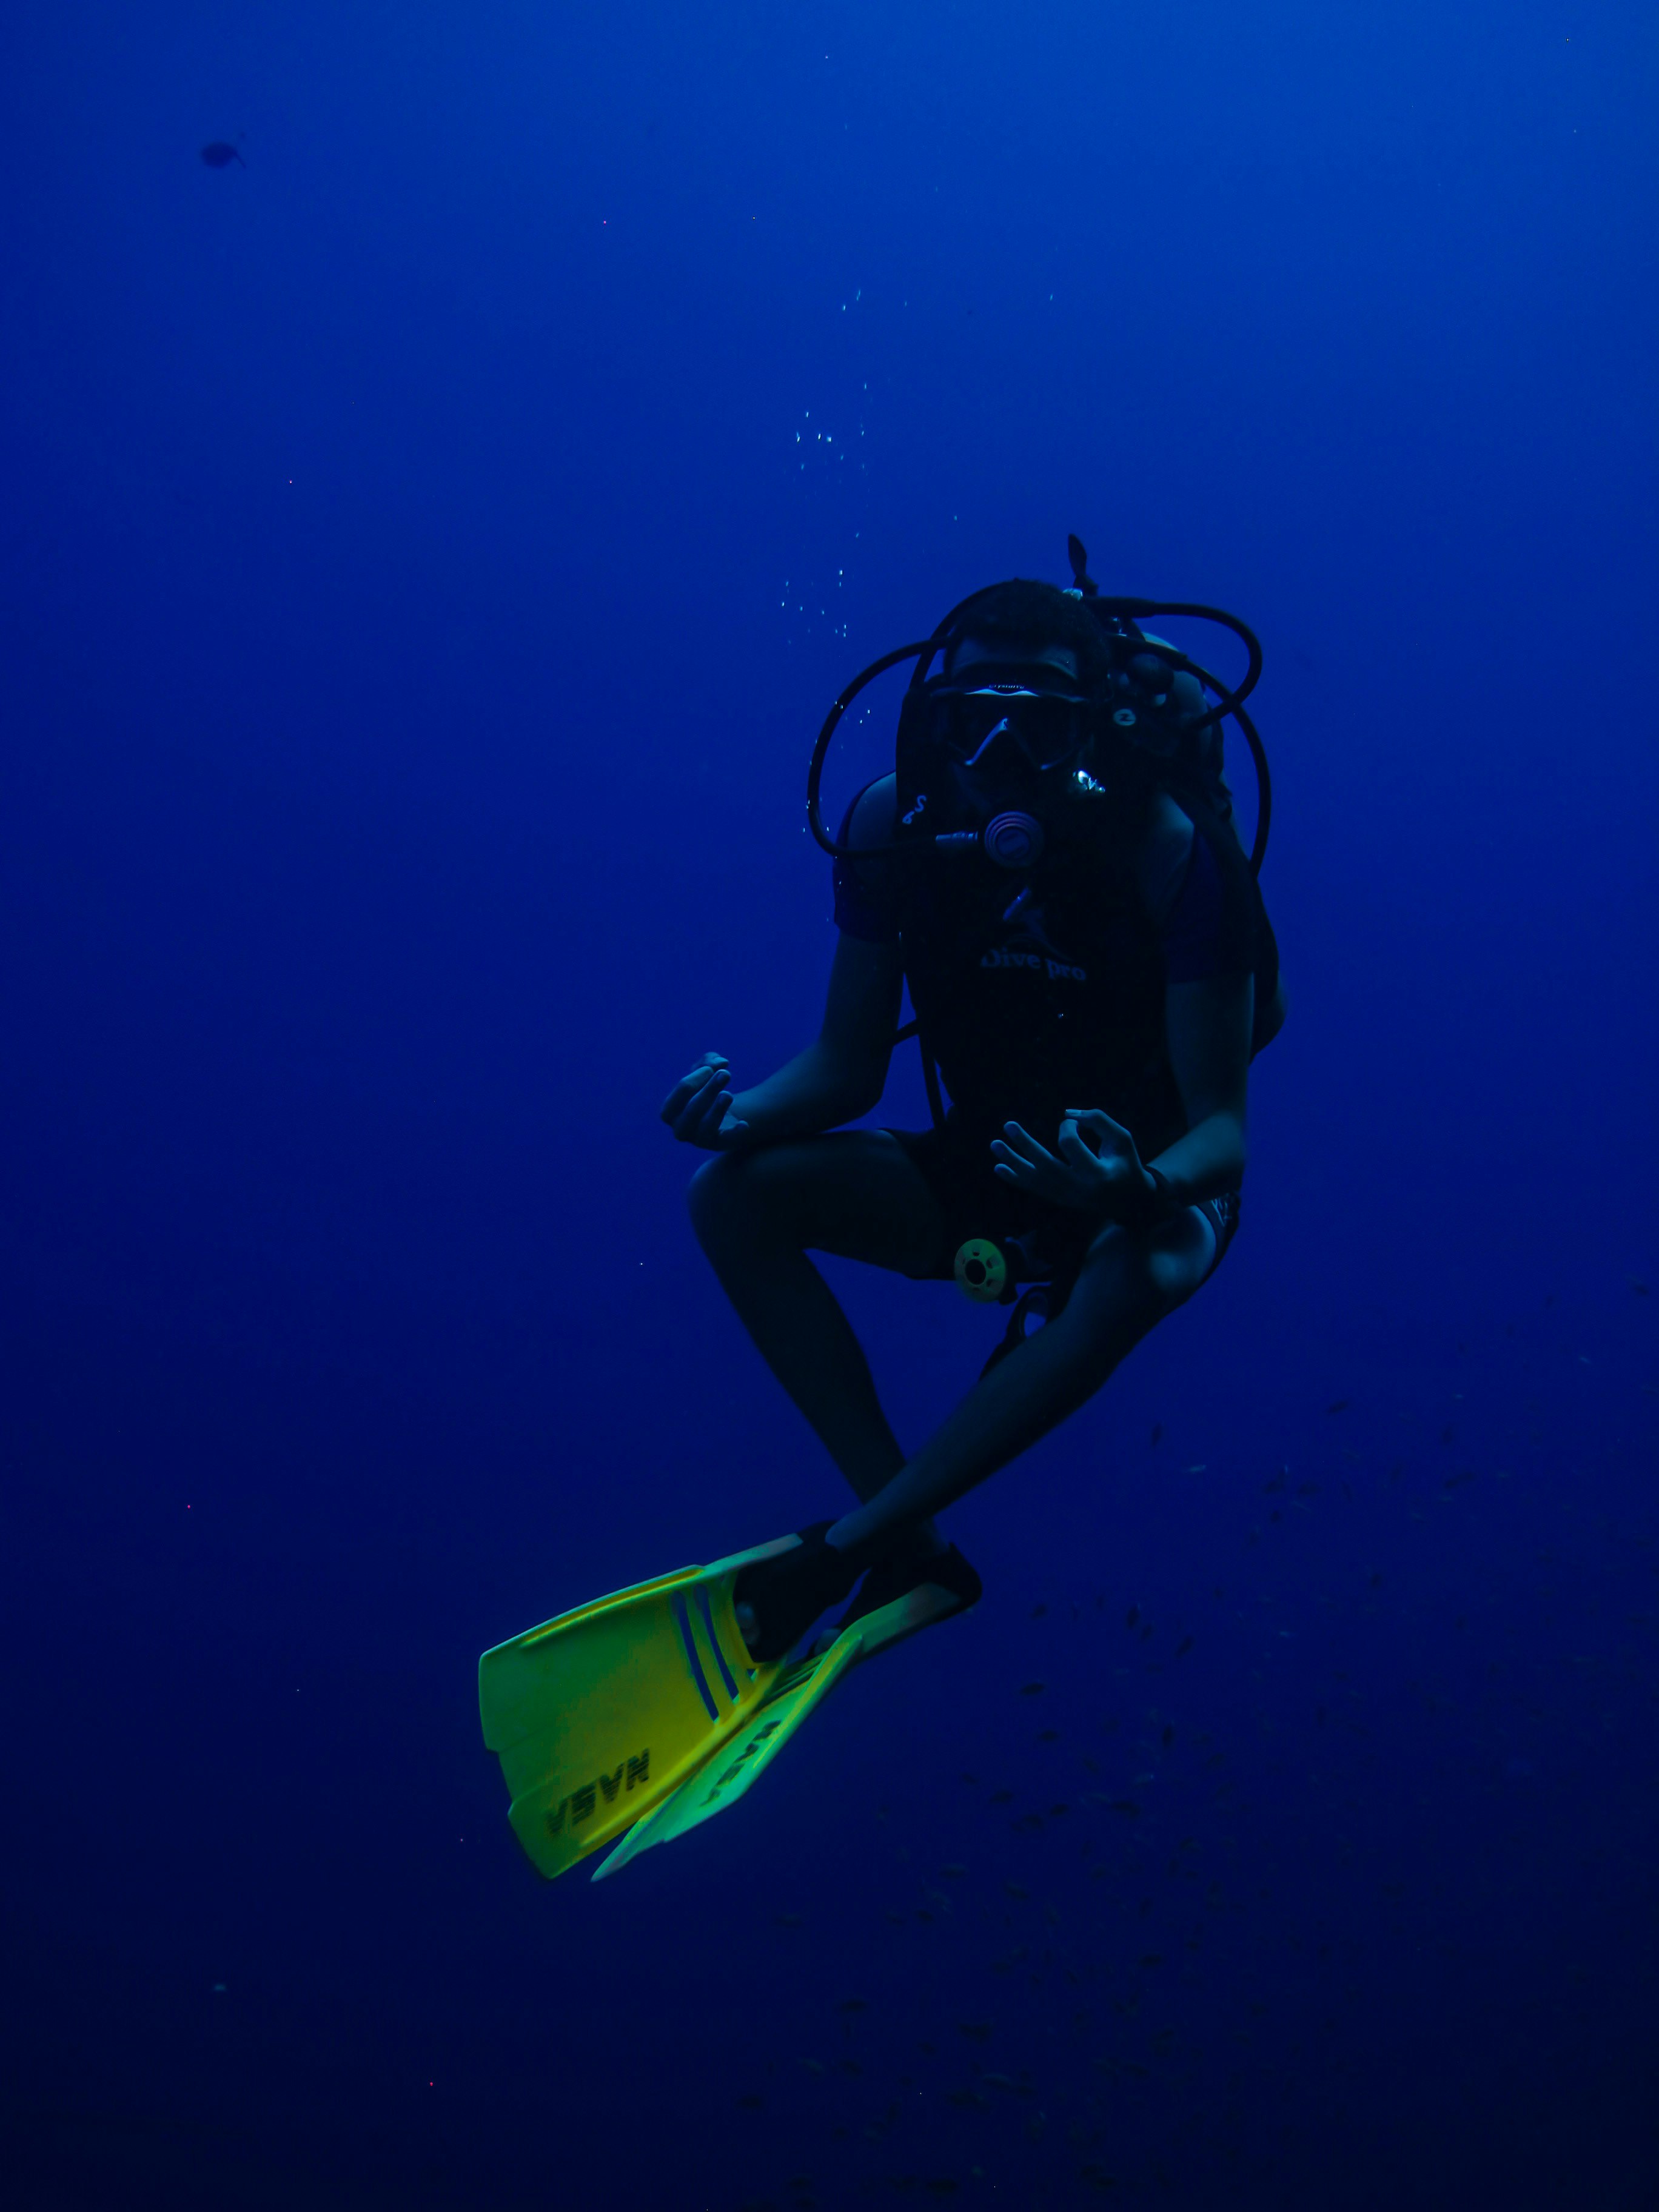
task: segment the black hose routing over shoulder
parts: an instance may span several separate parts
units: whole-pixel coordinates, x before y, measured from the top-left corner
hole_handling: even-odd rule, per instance
[[[1259,875],[1267,847],[1273,796],[1269,766],[1262,740],[1243,704],[1260,678],[1264,660],[1260,642],[1249,625],[1227,611],[1202,603],[1164,601],[1136,596],[1103,594],[1087,572],[1087,550],[1074,532],[1066,540],[1075,591],[1109,636],[1133,640],[1139,650],[1158,656],[1175,672],[1188,672],[1215,696],[1216,704],[1183,730],[1188,742],[1229,717],[1236,721],[1250,751],[1257,787],[1256,819],[1249,858],[1251,871]],[[820,805],[821,778],[830,746],[840,721],[854,700],[875,678],[908,659],[916,661],[909,682],[912,690],[924,683],[933,656],[962,630],[963,617],[993,586],[982,587],[952,607],[927,639],[894,648],[860,671],[836,698],[820,729],[810,760],[807,783],[808,824],[817,844],[833,859],[846,858],[851,848],[838,842],[824,824]],[[1244,679],[1231,688],[1179,649],[1146,639],[1139,626],[1142,618],[1171,616],[1205,620],[1225,628],[1240,639],[1248,654]]]

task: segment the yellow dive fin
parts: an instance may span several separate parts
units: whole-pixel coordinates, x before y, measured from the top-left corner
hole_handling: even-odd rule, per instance
[[[961,1597],[934,1584],[924,1584],[859,1620],[823,1647],[780,1672],[735,1732],[699,1763],[676,1788],[644,1812],[591,1877],[596,1881],[613,1875],[646,1850],[679,1836],[733,1804],[746,1792],[835,1685],[860,1661],[963,1607]]]
[[[750,1659],[733,1613],[732,1589],[741,1568],[795,1547],[800,1539],[792,1534],[705,1567],[690,1567],[592,1601],[484,1652],[479,1662],[480,1710],[485,1742],[498,1755],[512,1799],[509,1819],[526,1853],[541,1873],[551,1879],[615,1838],[667,1797],[745,1728],[787,1666],[784,1661],[757,1664]]]

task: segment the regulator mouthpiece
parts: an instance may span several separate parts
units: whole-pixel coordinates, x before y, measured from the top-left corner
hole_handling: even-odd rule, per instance
[[[983,832],[983,846],[988,856],[1000,866],[1012,870],[1030,869],[1039,861],[1044,848],[1044,833],[1041,823],[1032,816],[1023,811],[1006,811],[993,817]]]

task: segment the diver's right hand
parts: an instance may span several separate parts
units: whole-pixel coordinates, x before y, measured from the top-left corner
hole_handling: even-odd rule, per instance
[[[750,1136],[750,1124],[729,1113],[733,1095],[729,1086],[729,1065],[724,1055],[711,1052],[675,1085],[662,1106],[660,1117],[678,1140],[714,1152],[728,1151],[741,1146]]]

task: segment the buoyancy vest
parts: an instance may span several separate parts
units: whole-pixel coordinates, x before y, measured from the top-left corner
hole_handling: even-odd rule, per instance
[[[1185,1132],[1186,1118],[1169,1058],[1164,1016],[1166,979],[1160,926],[1142,886],[1140,862],[1158,789],[1169,791],[1214,856],[1221,884],[1220,969],[1255,975],[1259,1039],[1277,986],[1277,951],[1250,867],[1233,831],[1198,790],[1176,793],[1167,772],[1138,789],[1079,795],[1074,785],[1045,807],[1046,846],[1035,867],[1015,876],[975,849],[942,849],[934,839],[939,816],[918,815],[901,774],[892,860],[897,864],[901,950],[923,1050],[937,1065],[958,1121],[983,1133],[1012,1119],[1048,1140],[1066,1108],[1101,1108],[1132,1132],[1143,1158],[1153,1157]]]

